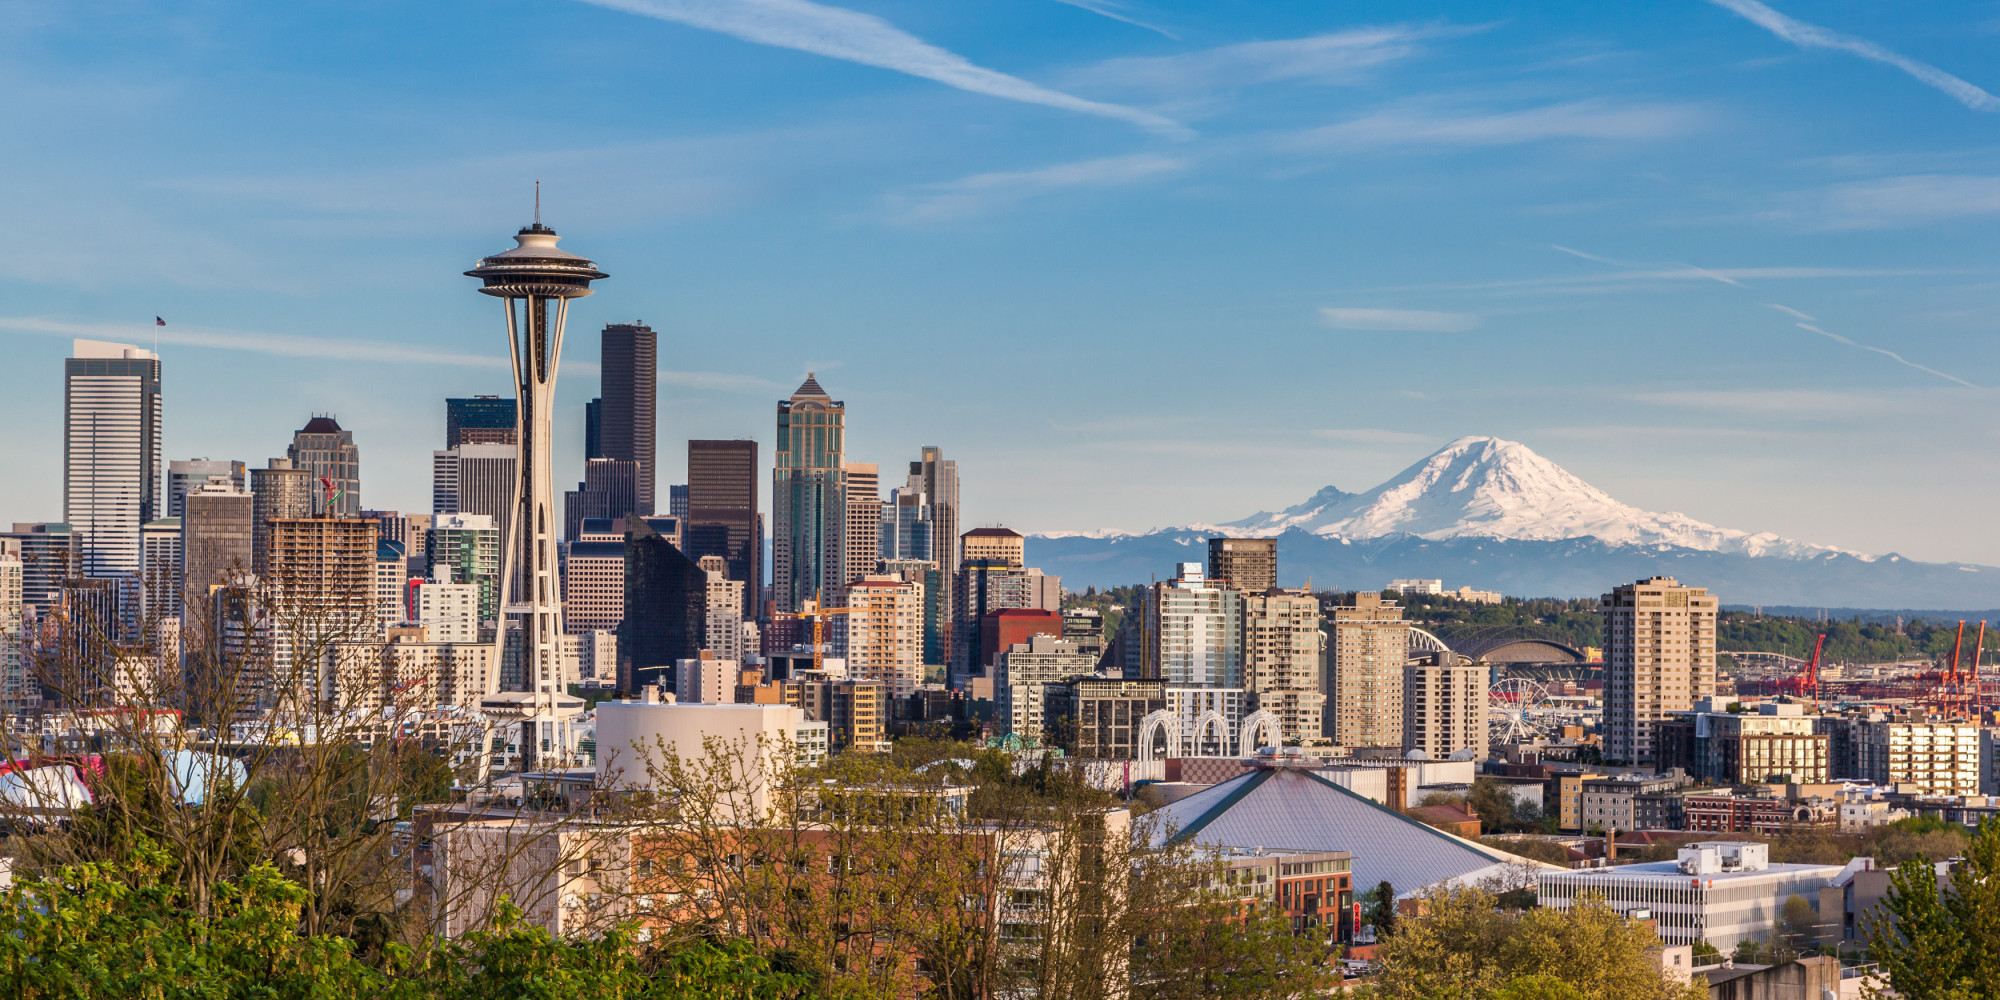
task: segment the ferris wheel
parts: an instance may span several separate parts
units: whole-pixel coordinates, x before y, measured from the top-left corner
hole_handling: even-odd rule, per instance
[[[1545,685],[1527,678],[1509,677],[1493,685],[1489,693],[1488,717],[1491,738],[1498,743],[1526,742],[1546,735],[1558,708]]]

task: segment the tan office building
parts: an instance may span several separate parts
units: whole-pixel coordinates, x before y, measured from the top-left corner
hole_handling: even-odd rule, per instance
[[[1279,716],[1286,739],[1319,737],[1326,699],[1322,686],[1327,640],[1318,599],[1307,592],[1268,589],[1243,596],[1243,683],[1252,696],[1251,710],[1268,710]],[[1214,559],[1214,547],[1211,539],[1211,565]]]
[[[1489,689],[1489,668],[1485,662],[1449,652],[1428,652],[1409,658],[1404,669],[1404,749],[1425,751],[1431,759],[1444,759],[1462,750],[1472,750],[1472,760],[1484,760],[1488,752],[1487,706]]]
[[[1718,600],[1703,588],[1682,586],[1672,577],[1657,577],[1618,587],[1600,599],[1605,638],[1604,759],[1631,764],[1654,763],[1658,758],[1654,729],[1672,712],[1692,711],[1696,700],[1715,694],[1715,631]]]
[[[1329,641],[1326,726],[1325,734],[1337,744],[1352,747],[1401,747],[1403,743],[1404,673],[1410,624],[1403,619],[1400,607],[1376,593],[1363,591],[1354,595],[1352,604],[1333,607]]]
[[[1016,568],[1025,567],[1025,538],[1019,533],[1008,528],[975,528],[964,533],[961,537],[962,562],[986,560],[999,565]]]

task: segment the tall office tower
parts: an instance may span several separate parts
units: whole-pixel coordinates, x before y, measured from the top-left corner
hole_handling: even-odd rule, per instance
[[[845,589],[845,606],[852,609],[845,617],[845,654],[849,677],[884,683],[892,697],[903,698],[915,692],[923,680],[923,591],[921,585],[890,575],[865,574],[850,582]]]
[[[1201,563],[1179,563],[1175,579],[1156,583],[1141,592],[1140,608],[1141,676],[1166,680],[1169,688],[1203,687],[1244,688],[1244,597],[1238,592],[1205,579]]]
[[[907,486],[891,490],[889,501],[882,503],[878,536],[878,560],[882,562],[917,560],[933,560],[937,559],[934,513],[926,494]]]
[[[1470,751],[1473,761],[1485,760],[1488,752],[1488,713],[1489,667],[1482,661],[1447,651],[1432,651],[1418,654],[1414,650],[1404,669],[1403,750],[1422,750],[1430,759],[1444,759],[1461,751]]]
[[[601,373],[600,442],[604,457],[638,462],[638,514],[651,517],[656,511],[656,478],[657,340],[654,330],[642,324],[607,324],[602,333]]]
[[[623,620],[625,600],[625,544],[622,538],[589,535],[580,528],[565,544],[563,596],[565,627],[572,636],[593,632],[616,632]],[[602,526],[608,530],[609,522],[593,518]]]
[[[499,584],[501,537],[494,518],[486,515],[466,514],[435,515],[425,541],[426,556],[425,579],[438,579],[440,571],[448,567],[448,577],[452,582],[474,584],[479,588],[478,619],[482,624],[497,621],[501,597]]]
[[[584,456],[586,460],[606,457],[603,450],[602,437],[602,398],[595,398],[585,404],[585,429]]]
[[[39,705],[40,689],[33,681],[27,658],[26,607],[24,600],[24,564],[17,542],[0,539],[0,712],[14,713],[28,711]]]
[[[973,528],[960,536],[960,553],[962,562],[982,561],[1013,567],[1025,567],[1025,539],[1020,533],[1003,527]]]
[[[518,443],[517,405],[515,400],[492,395],[481,395],[468,398],[447,398],[445,449],[452,449],[464,444],[489,444],[514,445]]]
[[[726,560],[729,579],[745,582],[745,617],[756,618],[763,587],[763,535],[759,499],[758,443],[753,440],[689,440],[688,445],[688,512],[685,524],[685,551],[693,558],[718,554]]]
[[[626,557],[625,610],[619,632],[618,690],[633,694],[650,683],[672,690],[674,669],[679,660],[697,658],[705,640],[708,574],[656,530],[649,519],[629,518],[625,535]]]
[[[313,506],[313,484],[308,470],[296,467],[290,459],[272,457],[265,468],[250,470],[252,501],[252,545],[251,568],[258,577],[269,580],[271,525],[272,520],[302,518],[311,516]]]
[[[677,484],[669,486],[669,516],[686,519],[689,507],[688,492],[689,488],[687,484]]]
[[[161,619],[178,617],[180,610],[180,585],[183,571],[182,522],[180,518],[162,518],[142,525],[142,553],[140,624],[141,635],[149,639],[155,635]]]
[[[926,496],[933,511],[936,544],[943,550],[934,555],[947,579],[955,578],[961,562],[960,555],[954,543],[959,536],[959,526],[962,522],[958,472],[955,460],[945,460],[939,446],[926,446],[921,449],[920,459],[910,463],[907,487]]]
[[[77,569],[84,577],[136,576],[141,570],[140,526],[159,517],[162,484],[161,431],[162,409],[160,362],[156,354],[128,345],[78,339],[73,342],[73,356],[65,361],[64,517],[75,536]]]
[[[358,642],[373,639],[377,629],[375,605],[377,599],[375,522],[363,519],[323,517],[278,518],[270,521],[270,614],[266,620],[273,647],[273,673],[269,695],[280,710],[303,708],[306,699],[326,700],[335,694],[320,662],[308,662],[338,642]]]
[[[1352,604],[1333,606],[1329,645],[1325,735],[1336,743],[1351,747],[1401,747],[1403,743],[1403,670],[1407,655],[1409,622],[1403,619],[1401,608],[1374,592],[1357,592]]]
[[[178,588],[181,599],[183,626],[192,633],[199,621],[205,621],[211,590],[239,582],[253,570],[254,497],[226,480],[212,481],[190,492],[184,499],[181,527],[182,578]]]
[[[59,523],[14,522],[10,531],[0,538],[17,545],[23,568],[23,605],[41,614],[53,609],[59,601],[61,582],[76,575],[72,544],[73,538],[68,525]]]
[[[844,402],[833,401],[810,373],[791,398],[778,402],[778,439],[774,471],[773,588],[778,612],[794,612],[821,593],[838,593],[845,564],[846,487],[844,467]]]
[[[638,491],[639,465],[632,461],[600,458],[588,460],[585,467],[585,480],[579,483],[578,491],[565,492],[565,538],[574,538],[584,519],[616,519],[632,516],[639,511]]]
[[[879,486],[878,465],[871,463],[844,463],[843,468],[846,479],[846,522],[844,528],[844,567],[841,580],[845,583],[875,572],[879,559],[879,535],[882,507]]]
[[[1208,540],[1208,579],[1245,594],[1259,594],[1276,587],[1276,538],[1229,538],[1213,537]]]
[[[316,484],[322,479],[330,481],[337,492],[332,501],[332,510],[319,510],[327,503],[327,496],[322,490],[315,490],[315,512],[346,518],[358,516],[360,509],[360,457],[351,431],[343,430],[331,415],[313,417],[304,428],[296,433],[287,455],[295,467],[307,470]]]
[[[1044,575],[1039,569],[1025,568],[998,560],[964,561],[954,585],[951,607],[953,622],[951,644],[947,652],[951,664],[950,685],[962,689],[970,679],[989,676],[984,654],[989,644],[985,633],[991,613],[1010,608],[1041,608],[1054,614],[1060,612],[1060,577]]]
[[[120,585],[124,579],[78,578],[63,580],[57,605],[36,645],[34,671],[44,699],[68,706],[84,706],[101,701],[112,676],[112,662],[120,643],[116,635],[121,602]]]
[[[744,582],[727,577],[727,563],[721,556],[712,554],[698,558],[697,564],[707,576],[705,603],[704,648],[718,658],[740,664],[744,658],[743,631],[741,627],[744,616]]]
[[[453,448],[433,452],[432,474],[433,478],[431,507],[434,514],[457,513],[459,458],[459,449]]]
[[[946,580],[936,562],[928,560],[886,559],[879,564],[882,573],[918,586],[921,599],[922,643],[920,650],[920,661],[926,668],[926,677],[934,673],[942,676],[947,663],[948,636],[952,627],[952,621],[946,610],[949,604],[950,582]]]
[[[179,517],[183,516],[183,499],[186,494],[208,483],[227,482],[240,491],[247,489],[247,468],[244,462],[195,458],[197,459],[169,461],[167,517]]]
[[[1606,760],[1630,764],[1651,763],[1658,759],[1652,730],[1672,712],[1691,711],[1696,700],[1714,694],[1716,685],[1715,632],[1718,599],[1702,588],[1684,587],[1671,577],[1656,577],[1621,586],[1601,597],[1600,608],[1604,630],[1605,691],[1604,731]]]
[[[1286,739],[1319,737],[1326,698],[1322,688],[1322,665],[1326,643],[1319,600],[1308,592],[1271,589],[1243,594],[1244,622],[1244,685],[1251,695],[1251,710],[1269,710],[1278,716]]]

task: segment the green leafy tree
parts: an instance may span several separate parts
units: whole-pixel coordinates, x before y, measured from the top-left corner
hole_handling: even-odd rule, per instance
[[[1890,890],[1878,910],[1864,918],[1871,950],[1896,994],[1909,1000],[1956,1000],[1961,997],[2000,997],[2000,930],[2000,819],[1985,822],[1965,847],[1964,860],[1951,869],[1946,884],[1941,885],[1933,863],[1916,859],[1907,860],[1892,874]]]

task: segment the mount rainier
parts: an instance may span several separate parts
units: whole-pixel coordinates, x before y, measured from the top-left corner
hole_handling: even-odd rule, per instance
[[[1618,583],[1653,575],[1669,575],[1719,594],[1725,603],[1896,608],[1988,608],[2000,606],[2000,569],[1962,564],[1918,563],[1893,554],[1878,556],[1711,525],[1679,513],[1655,513],[1623,503],[1519,443],[1487,437],[1463,437],[1369,491],[1352,495],[1329,486],[1298,505],[1220,524],[1198,523],[1141,534],[1052,532],[1028,537],[1030,564],[1063,576],[1066,587],[1123,585],[1169,575],[1175,562],[1204,560],[1209,536],[1278,537],[1281,584],[1298,587],[1309,575],[1318,589],[1374,589],[1396,578],[1443,578],[1448,586],[1469,585],[1519,596],[1593,597]]]

